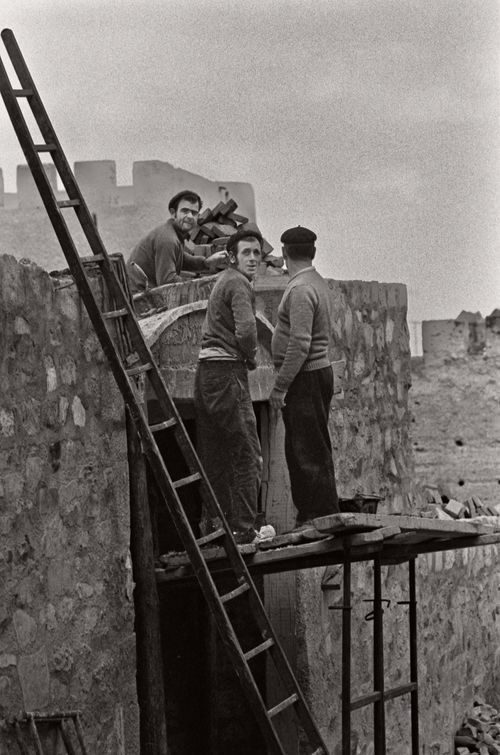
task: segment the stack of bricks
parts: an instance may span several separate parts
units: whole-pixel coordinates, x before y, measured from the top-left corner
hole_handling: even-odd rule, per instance
[[[441,494],[438,489],[430,486],[425,488],[425,494],[427,506],[424,510],[420,512],[422,516],[447,520],[452,519],[465,519],[481,517],[500,517],[500,503],[493,505],[484,503],[476,496],[472,496],[461,502],[457,500]]]
[[[216,251],[225,249],[228,239],[242,226],[258,230],[254,223],[250,223],[248,218],[236,213],[237,204],[232,198],[226,202],[220,201],[213,209],[207,208],[199,215],[198,224],[190,233],[190,241],[200,247],[211,245]],[[284,266],[282,258],[271,255],[273,247],[263,238],[263,261],[269,266],[277,268]]]
[[[500,755],[500,712],[491,706],[480,702],[476,702],[470,714],[465,717],[462,725],[455,736],[455,755],[468,755],[472,752],[482,755]]]

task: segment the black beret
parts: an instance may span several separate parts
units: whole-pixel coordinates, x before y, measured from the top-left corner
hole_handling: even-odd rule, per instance
[[[312,231],[304,227],[299,226],[291,228],[283,232],[280,241],[287,246],[307,245],[308,246],[313,245],[317,238],[316,234]]]
[[[226,251],[235,251],[239,241],[246,238],[254,238],[258,239],[262,248],[263,237],[256,225],[251,224],[246,226],[240,226],[236,232],[229,238],[226,247]]]
[[[198,202],[201,209],[202,204],[202,200],[197,193],[191,190],[184,190],[179,192],[170,199],[168,206],[169,211],[175,210],[182,199],[187,198],[190,200],[194,197]]]

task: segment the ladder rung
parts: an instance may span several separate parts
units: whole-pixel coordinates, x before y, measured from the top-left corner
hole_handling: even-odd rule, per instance
[[[200,547],[211,542],[220,538],[226,534],[226,531],[222,528],[213,531],[207,535],[197,539],[196,542]]]
[[[103,314],[103,318],[106,319],[112,319],[122,317],[127,315],[129,311],[125,308],[120,309],[112,311],[104,312]]]
[[[15,97],[24,97],[33,96],[35,92],[31,89],[14,89],[13,88],[12,93]]]
[[[280,703],[275,706],[268,711],[268,716],[273,717],[298,701],[299,697],[297,693],[293,693],[292,695],[284,700]]]
[[[152,369],[152,366],[149,362],[144,364],[133,367],[126,370],[129,377],[132,377],[148,371]]]
[[[99,263],[103,261],[104,259],[104,254],[94,254],[92,255],[83,257],[79,257],[80,262],[84,265],[87,264],[95,263]]]
[[[274,641],[271,637],[265,641],[251,650],[245,653],[245,659],[248,660],[261,653],[265,651],[274,645]]]
[[[44,144],[34,145],[34,148],[36,152],[53,152],[57,150],[56,144],[52,144],[48,143],[50,144]]]
[[[245,582],[241,585],[233,590],[221,596],[221,602],[225,603],[233,599],[246,592],[250,589],[248,583]],[[246,658],[246,653],[245,656]]]
[[[176,425],[178,420],[174,417],[157,424],[150,425],[150,429],[153,433],[161,431],[167,429]]]
[[[177,489],[177,488],[182,487],[202,479],[201,473],[195,473],[185,477],[173,482],[173,487]]]
[[[59,200],[57,203],[60,209],[71,207],[79,206],[80,204],[80,200],[76,199],[70,199],[66,200]]]

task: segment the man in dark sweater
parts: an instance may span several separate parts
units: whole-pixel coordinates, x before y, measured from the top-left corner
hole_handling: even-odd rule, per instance
[[[177,193],[170,201],[168,207],[171,216],[166,222],[150,231],[136,246],[128,259],[127,268],[132,292],[138,292],[149,288],[183,280],[180,274],[182,269],[192,272],[214,272],[226,259],[225,251],[217,252],[207,257],[192,254],[185,249],[185,241],[196,224],[202,204],[201,198],[194,192],[188,190]]]
[[[295,530],[308,529],[313,518],[337,513],[339,509],[328,424],[329,409],[333,393],[333,374],[328,353],[331,328],[330,295],[328,284],[311,264],[315,254],[316,235],[308,229],[298,226],[282,233],[283,255],[290,277],[278,310],[278,318],[272,341],[273,360],[278,373],[269,399],[272,410],[282,411],[285,427],[285,454],[290,477],[292,497],[297,513]]]
[[[248,371],[256,368],[257,336],[254,297],[252,284],[262,257],[262,237],[258,231],[241,228],[228,240],[229,267],[221,273],[210,295],[203,329],[201,349],[195,379],[195,404],[196,408],[198,452],[219,503],[238,543],[258,542],[260,538],[256,530],[257,503],[262,471],[261,450],[248,382]],[[216,522],[207,521],[205,516],[202,529],[209,531],[217,526]]]

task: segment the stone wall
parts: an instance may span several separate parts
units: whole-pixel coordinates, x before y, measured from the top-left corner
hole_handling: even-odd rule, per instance
[[[0,376],[2,387],[0,403],[0,720],[0,752],[17,753],[5,721],[24,710],[81,710],[88,751],[96,755],[135,755],[139,752],[135,678],[135,637],[133,627],[132,580],[129,547],[128,470],[123,407],[97,341],[71,280],[56,281],[32,263],[0,256]]]
[[[24,708],[82,707],[90,751],[97,755],[138,753],[129,537],[127,467],[122,403],[72,284],[66,277],[55,280],[31,263],[0,258],[1,376],[4,389],[0,406],[0,716],[4,720]],[[356,490],[385,494],[381,512],[412,512],[417,506],[408,399],[410,370],[405,287],[399,284],[329,281],[334,315],[332,359],[346,361],[342,390],[332,405],[330,424],[340,493],[346,495]],[[417,573],[419,599],[420,705],[422,752],[431,755],[452,755],[452,734],[477,691],[498,707],[500,630],[498,548],[493,547],[419,557]],[[265,577],[266,604],[333,754],[338,755],[340,738],[340,612],[329,609],[340,602],[339,593],[321,591],[324,568]],[[154,294],[155,310],[141,320],[177,398],[186,400],[198,349],[201,308],[189,306],[207,297],[212,281],[204,279],[163,288],[163,313],[161,289]],[[274,324],[286,278],[267,276],[257,280],[256,295],[260,317],[260,377],[252,388],[255,401],[259,401],[264,462],[263,503],[269,519],[281,532],[294,522],[283,448],[283,426],[266,413],[265,396],[268,386],[268,323]],[[407,597],[406,566],[384,567],[383,596],[392,601],[385,613],[387,685],[404,683],[408,676],[407,608],[397,603]],[[370,566],[359,564],[353,568],[353,689],[357,695],[371,690],[371,623],[364,621],[372,595]],[[410,753],[407,699],[388,704],[389,753]],[[352,717],[358,755],[373,753],[370,709]],[[289,753],[299,752],[293,727],[286,722]],[[0,732],[1,751],[16,752],[5,729]]]
[[[334,312],[332,359],[346,361],[342,393],[334,398],[330,421],[339,490],[344,496],[358,490],[385,494],[386,498],[379,511],[415,513],[421,503],[416,487],[410,428],[414,428],[409,398],[420,389],[411,383],[405,287],[397,284],[329,281]],[[421,556],[417,561],[421,751],[427,755],[454,755],[453,733],[477,693],[498,705],[500,666],[499,548],[489,547]],[[340,754],[341,612],[334,609],[342,602],[341,592],[321,590],[324,568],[265,577],[265,601],[275,627],[296,670],[333,755]],[[207,279],[165,287],[143,296],[141,307],[151,313],[142,320],[164,373],[179,398],[188,397],[199,344],[200,313],[190,304],[207,298],[212,282]],[[408,607],[398,603],[408,599],[407,565],[383,567],[383,596],[392,602],[384,614],[387,687],[404,684],[409,678]],[[283,448],[283,427],[261,413],[262,447],[264,460],[263,503],[268,521],[284,532],[294,520]],[[371,565],[353,565],[353,696],[372,691],[371,623],[365,620],[373,594]],[[387,703],[388,754],[410,755],[408,697]],[[257,309],[272,325],[287,278],[267,276],[256,280]],[[373,754],[372,711],[368,708],[352,715],[356,755]],[[283,731],[288,753],[300,751],[293,719],[284,718]],[[342,567],[330,567],[329,576],[340,586]],[[262,400],[261,380],[252,388],[254,401]],[[266,342],[261,335],[261,367],[266,365]],[[444,398],[437,391],[429,417]]]

